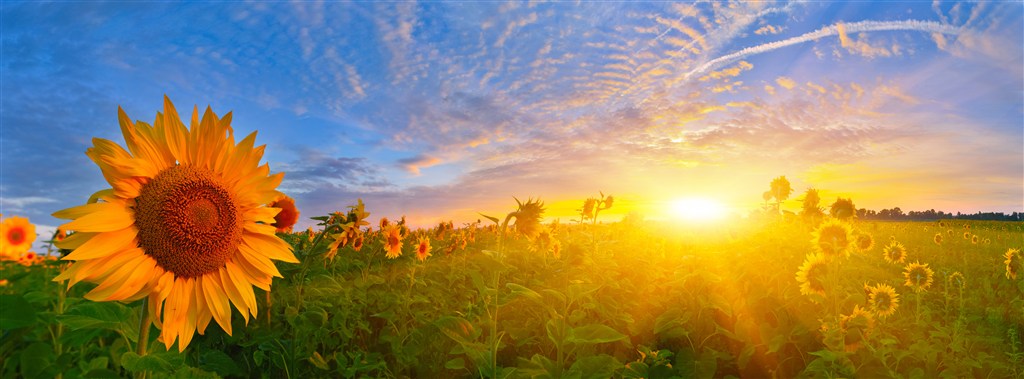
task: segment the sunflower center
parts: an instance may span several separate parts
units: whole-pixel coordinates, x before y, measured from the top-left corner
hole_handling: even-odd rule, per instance
[[[25,237],[24,232],[21,228],[16,227],[11,229],[8,233],[8,241],[13,245],[18,245],[24,242]]]
[[[180,165],[163,171],[143,187],[136,201],[136,222],[140,247],[164,269],[172,272],[177,276],[187,278],[196,277],[216,271],[233,255],[241,241],[242,219],[235,200],[217,176],[208,170]]]

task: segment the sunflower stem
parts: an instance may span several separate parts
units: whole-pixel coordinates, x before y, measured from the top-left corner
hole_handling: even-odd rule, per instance
[[[141,309],[139,329],[139,334],[137,344],[136,353],[141,357],[145,356],[147,353],[151,320],[151,315],[149,311],[148,301],[148,297],[143,297],[140,307]],[[138,374],[138,378],[143,379],[147,378],[147,371],[143,371]]]

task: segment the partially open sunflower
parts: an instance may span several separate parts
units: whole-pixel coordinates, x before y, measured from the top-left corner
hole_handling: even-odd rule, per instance
[[[165,97],[163,114],[158,113],[152,126],[140,121],[133,123],[119,107],[119,121],[128,151],[112,141],[96,138],[86,153],[100,168],[111,188],[97,192],[86,204],[54,213],[54,217],[73,220],[60,227],[75,232],[56,245],[74,251],[62,259],[76,261],[54,281],[69,280],[69,287],[83,280],[99,284],[85,296],[94,301],[132,301],[148,297],[148,309],[161,333],[160,339],[168,349],[177,339],[179,351],[183,351],[197,330],[202,335],[212,318],[231,335],[231,304],[238,310],[246,320],[257,315],[257,305],[252,285],[269,292],[273,276],[281,277],[272,260],[297,263],[289,244],[275,236],[275,217],[281,209],[264,206],[282,194],[276,190],[284,173],[270,175],[268,164],[259,165],[265,146],[254,147],[256,132],[250,134],[236,145],[230,124],[231,113],[220,119],[208,107],[200,121],[194,107],[190,129],[185,127],[170,100]]]

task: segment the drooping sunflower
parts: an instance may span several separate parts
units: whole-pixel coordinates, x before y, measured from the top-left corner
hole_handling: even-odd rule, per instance
[[[883,249],[883,255],[884,259],[890,263],[899,264],[905,263],[906,257],[906,249],[901,242],[893,241],[888,246]]]
[[[1020,249],[1011,248],[1004,254],[1006,269],[1005,276],[1009,279],[1016,280],[1022,265],[1022,254]]]
[[[921,292],[925,291],[930,287],[934,280],[934,272],[928,266],[928,264],[920,264],[919,261],[906,266],[904,271],[905,285],[917,292]]]
[[[143,122],[134,122],[119,108],[119,122],[128,150],[109,140],[96,138],[86,153],[100,168],[111,188],[97,192],[86,204],[54,213],[54,217],[72,220],[60,227],[77,232],[56,245],[74,251],[62,259],[76,261],[54,281],[69,280],[69,287],[81,281],[98,283],[85,297],[95,301],[133,301],[148,296],[148,313],[161,331],[160,339],[168,349],[177,341],[179,352],[185,349],[197,331],[202,335],[212,319],[231,335],[232,304],[246,320],[258,314],[253,285],[269,292],[273,276],[281,277],[273,260],[298,263],[288,244],[276,236],[273,224],[280,209],[262,206],[282,194],[276,190],[284,173],[270,175],[268,164],[259,165],[265,146],[254,147],[256,132],[235,144],[230,113],[221,119],[208,108],[200,121],[197,108],[193,110],[190,128],[186,128],[170,100],[164,97],[164,113],[158,113],[152,126]]]
[[[840,256],[849,257],[850,251],[848,249],[853,241],[853,234],[851,228],[846,224],[836,219],[830,219],[820,225],[818,229],[812,234],[812,242],[815,248],[827,258],[831,259]]]
[[[16,260],[29,250],[36,237],[35,226],[27,218],[15,216],[4,218],[0,226],[0,260]]]
[[[947,286],[954,286],[958,287],[962,289],[966,285],[964,276],[961,272],[955,271],[947,277]]]
[[[827,259],[822,253],[814,253],[808,255],[796,275],[796,279],[800,284],[801,293],[805,295],[815,295],[826,296],[825,287],[825,276],[828,274]]]
[[[430,240],[428,236],[424,236],[419,239],[416,251],[416,258],[421,261],[425,261],[428,257],[432,255],[431,250]]]
[[[859,349],[862,345],[870,336],[874,328],[875,320],[871,313],[864,310],[859,305],[855,305],[853,311],[848,315],[842,315],[840,319],[840,328],[844,333],[844,339],[845,351],[849,352],[853,352]]]
[[[880,318],[883,319],[894,314],[899,304],[899,296],[893,287],[885,284],[879,284],[870,288],[869,295],[869,302],[871,310]]]
[[[268,206],[271,208],[279,208],[280,212],[275,216],[273,225],[276,229],[277,232],[290,233],[293,227],[299,219],[300,212],[296,207],[294,199],[286,195],[282,194],[273,200]]]
[[[402,237],[399,225],[392,224],[387,226],[383,233],[384,241],[384,246],[387,258],[392,259],[398,258],[402,253]]]

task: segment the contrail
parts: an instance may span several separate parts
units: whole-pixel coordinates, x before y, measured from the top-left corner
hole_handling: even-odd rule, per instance
[[[685,75],[683,79],[688,79],[694,75],[701,74],[717,66],[728,63],[753,55],[767,52],[792,45],[816,40],[826,37],[838,35],[840,33],[838,24],[825,27],[796,37],[746,48],[730,54],[713,59],[696,68]],[[931,21],[906,20],[904,21],[864,21],[852,23],[842,23],[842,27],[846,33],[854,33],[880,31],[909,30],[953,35],[957,35],[961,32],[961,28],[956,27]]]

